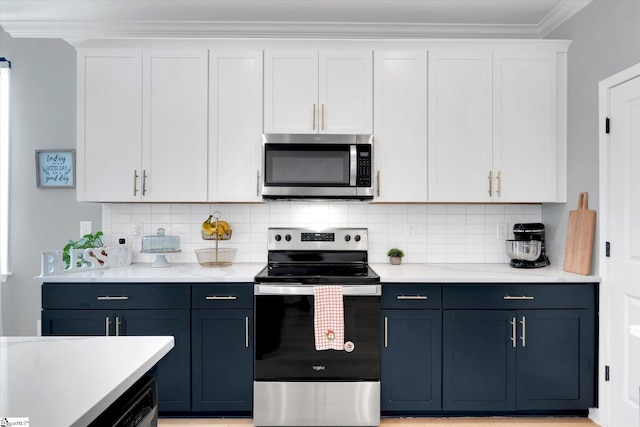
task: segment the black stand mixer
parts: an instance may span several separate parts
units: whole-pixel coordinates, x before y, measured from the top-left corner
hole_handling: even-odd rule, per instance
[[[513,228],[514,240],[506,240],[506,250],[511,259],[510,265],[515,268],[536,268],[548,266],[550,263],[546,254],[545,243],[545,228],[543,223],[516,223]]]

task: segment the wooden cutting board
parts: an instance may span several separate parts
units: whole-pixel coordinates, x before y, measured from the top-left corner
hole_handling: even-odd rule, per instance
[[[569,216],[564,263],[564,271],[586,275],[590,274],[596,214],[596,211],[588,209],[588,192],[582,192],[579,194],[578,209],[569,212]]]

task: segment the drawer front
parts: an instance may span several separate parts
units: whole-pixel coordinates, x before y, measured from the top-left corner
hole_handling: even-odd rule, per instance
[[[192,288],[192,308],[197,309],[251,309],[253,306],[253,284],[248,283],[230,285],[228,284],[194,284]]]
[[[441,296],[442,290],[441,285],[406,285],[384,284],[382,288],[382,293],[381,304],[382,308],[397,309],[440,309],[442,300]]]
[[[44,309],[188,309],[190,305],[190,284],[184,284],[65,284],[50,284],[44,283],[42,289],[42,305]]]
[[[544,309],[577,308],[595,308],[596,294],[595,284],[560,285],[556,284],[514,284],[512,285],[445,285],[443,291],[443,309],[533,309],[537,308]]]

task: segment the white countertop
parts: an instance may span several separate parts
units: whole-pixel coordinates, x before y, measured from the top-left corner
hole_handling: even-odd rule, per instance
[[[380,275],[382,283],[539,283],[587,283],[600,282],[600,277],[591,275],[587,276],[564,272],[562,268],[553,266],[531,269],[519,269],[510,267],[509,264],[409,264],[405,263],[400,265],[382,264],[370,264],[374,271]],[[160,283],[164,282],[205,283],[223,282],[252,283],[255,277],[266,265],[261,263],[235,263],[231,266],[219,268],[203,267],[198,264],[172,264],[168,267],[154,268],[149,263],[136,263],[128,266],[74,273],[66,273],[44,277],[38,276],[35,280],[60,283],[115,282]]]
[[[30,427],[71,427],[88,425],[174,347],[174,337],[0,337],[0,417],[29,418]]]

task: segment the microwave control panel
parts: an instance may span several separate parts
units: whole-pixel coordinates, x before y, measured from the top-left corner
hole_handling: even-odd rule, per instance
[[[371,145],[363,145],[361,146],[357,146],[357,171],[356,186],[363,187],[371,187],[371,171],[372,167],[371,150]]]

